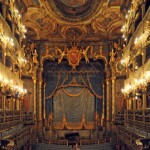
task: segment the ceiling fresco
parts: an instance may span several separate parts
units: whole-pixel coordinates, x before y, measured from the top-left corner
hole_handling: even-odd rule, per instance
[[[26,12],[24,12],[24,23],[27,28],[31,32],[31,36],[33,40],[37,40],[58,41],[65,41],[71,39],[75,36],[80,41],[89,41],[87,40],[95,41],[112,40],[118,38],[121,34],[120,30],[122,26],[124,21],[124,17],[120,10],[124,1],[125,0],[67,0],[22,0],[24,1],[18,0],[18,4],[25,7]]]
[[[62,3],[70,7],[78,7],[84,5],[86,3],[87,3],[88,0],[60,0]]]
[[[63,0],[47,0],[47,2],[45,2],[45,6],[47,10],[50,14],[52,18],[53,16],[59,20],[57,21],[60,21],[64,23],[69,22],[70,24],[74,24],[80,22],[84,22],[88,20],[90,19],[88,18],[94,18],[91,16],[95,16],[99,11],[98,11],[101,6],[102,3],[101,0],[93,0],[95,1],[89,0],[85,1],[79,0],[73,0],[69,1]]]

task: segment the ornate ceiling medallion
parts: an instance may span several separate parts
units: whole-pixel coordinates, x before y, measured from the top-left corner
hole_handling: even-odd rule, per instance
[[[53,18],[59,18],[56,20],[62,22],[66,24],[66,23],[77,24],[80,22],[80,23],[84,21],[85,22],[92,18],[98,14],[102,4],[102,1],[100,0],[66,0],[47,0],[45,4],[46,4],[45,6],[49,12],[51,14],[49,15],[56,16]],[[90,16],[92,15],[93,17]]]
[[[89,0],[60,0],[61,2],[67,6],[72,7],[78,7],[83,5]]]
[[[74,38],[74,35],[78,41],[82,41],[80,40],[83,39],[87,34],[87,28],[86,30],[85,26],[79,25],[81,26],[70,26],[72,27],[68,26],[64,26],[61,31],[61,34],[63,38],[69,41],[70,40]]]

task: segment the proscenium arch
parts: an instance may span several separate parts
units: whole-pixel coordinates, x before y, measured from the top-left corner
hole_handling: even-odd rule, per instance
[[[103,103],[104,100],[104,104],[106,100],[105,91],[102,91],[102,90],[104,90],[103,86],[105,83],[105,79],[106,61],[105,57],[102,57],[103,59],[98,58],[97,60],[90,60],[91,64],[89,67],[91,66],[91,68],[89,68],[90,71],[93,67],[92,66],[94,66],[95,69],[93,70],[101,70],[103,75],[104,75],[104,79],[103,77],[99,80],[98,84],[94,86],[95,81],[97,81],[97,76],[99,73],[95,75],[95,78],[93,78],[86,76],[82,79],[89,84],[89,81],[92,86],[93,87],[88,88],[88,89],[92,88],[93,89],[95,93],[94,94],[100,104],[102,108],[102,109],[99,109],[98,109],[101,115],[104,112],[101,110],[104,109],[105,109]],[[43,59],[41,60],[43,67],[43,80],[47,86],[46,88],[47,90],[47,95],[45,92],[45,98],[48,96],[47,100],[46,98],[45,101],[45,108],[47,116],[48,116],[49,116],[51,112],[50,110],[52,110],[53,110],[52,106],[53,100],[53,96],[59,88],[57,87],[60,87],[56,85],[56,86],[50,88],[48,87],[52,85],[54,85],[48,82],[49,80],[53,81],[53,78],[52,79],[51,77],[47,80],[44,79],[47,79],[47,74],[49,77],[49,72],[51,72],[50,75],[51,76],[51,73],[53,73],[53,68],[55,71],[55,66],[59,65],[56,60],[54,62],[51,58],[47,57],[43,57]],[[88,69],[88,67],[89,64],[86,64],[84,58],[81,62],[81,64],[80,69],[76,71],[79,71],[84,69],[82,68]],[[95,87],[99,86],[100,90],[101,88],[102,93],[100,95],[101,97],[96,96],[98,91],[98,90],[95,91]],[[63,60],[61,64],[63,68],[63,66],[68,65],[65,67],[69,66],[69,68],[73,68],[70,66],[69,65],[67,60]],[[73,78],[71,76],[70,80],[65,80],[69,83],[63,85],[68,85]],[[57,71],[59,72],[59,67],[61,67],[60,65],[57,69],[56,67],[56,73]],[[77,81],[79,81],[80,77],[79,78],[77,74]],[[56,77],[56,81],[60,79]],[[50,70],[48,70],[48,69],[50,65]],[[51,109],[47,110],[47,107]],[[57,77],[57,74],[54,74],[54,76],[56,75]],[[53,84],[58,83],[57,82],[53,82],[55,83]],[[61,80],[63,76],[64,77],[63,75],[61,78]],[[50,85],[48,86],[47,83]],[[60,74],[62,74],[61,73],[57,73]],[[47,117],[45,118],[49,119]],[[97,64],[96,66],[94,65]],[[61,86],[64,87],[66,86]],[[93,90],[92,93],[93,95]],[[85,83],[84,85],[86,85]],[[52,76],[53,77],[53,74]],[[55,78],[54,79],[55,81]],[[50,107],[51,105],[51,108]]]
[[[45,61],[50,61],[54,60],[53,56],[51,55],[45,55],[47,56],[43,56],[40,62],[40,66],[42,66],[43,68]]]

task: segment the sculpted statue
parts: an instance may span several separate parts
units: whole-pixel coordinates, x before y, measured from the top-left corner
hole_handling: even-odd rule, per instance
[[[89,60],[87,55],[88,49],[91,47],[89,46],[84,50],[83,50],[82,54],[83,54],[87,64],[88,62],[89,64]]]
[[[37,59],[38,55],[36,49],[35,49],[33,53],[33,62],[36,64],[38,64],[38,60]]]
[[[112,51],[110,53],[110,62],[115,62],[115,58],[116,52],[115,53],[113,48]]]
[[[60,53],[60,58],[58,59],[58,63],[59,65],[62,61],[62,60],[66,54],[65,55],[65,51],[60,50],[62,49],[57,48],[56,50]]]

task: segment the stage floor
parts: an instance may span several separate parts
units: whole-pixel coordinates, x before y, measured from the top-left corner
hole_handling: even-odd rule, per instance
[[[92,132],[92,130],[55,130],[57,134],[57,136],[61,138],[61,137],[65,138],[65,134],[67,134],[78,133],[81,139],[82,138],[89,138],[91,136]]]

